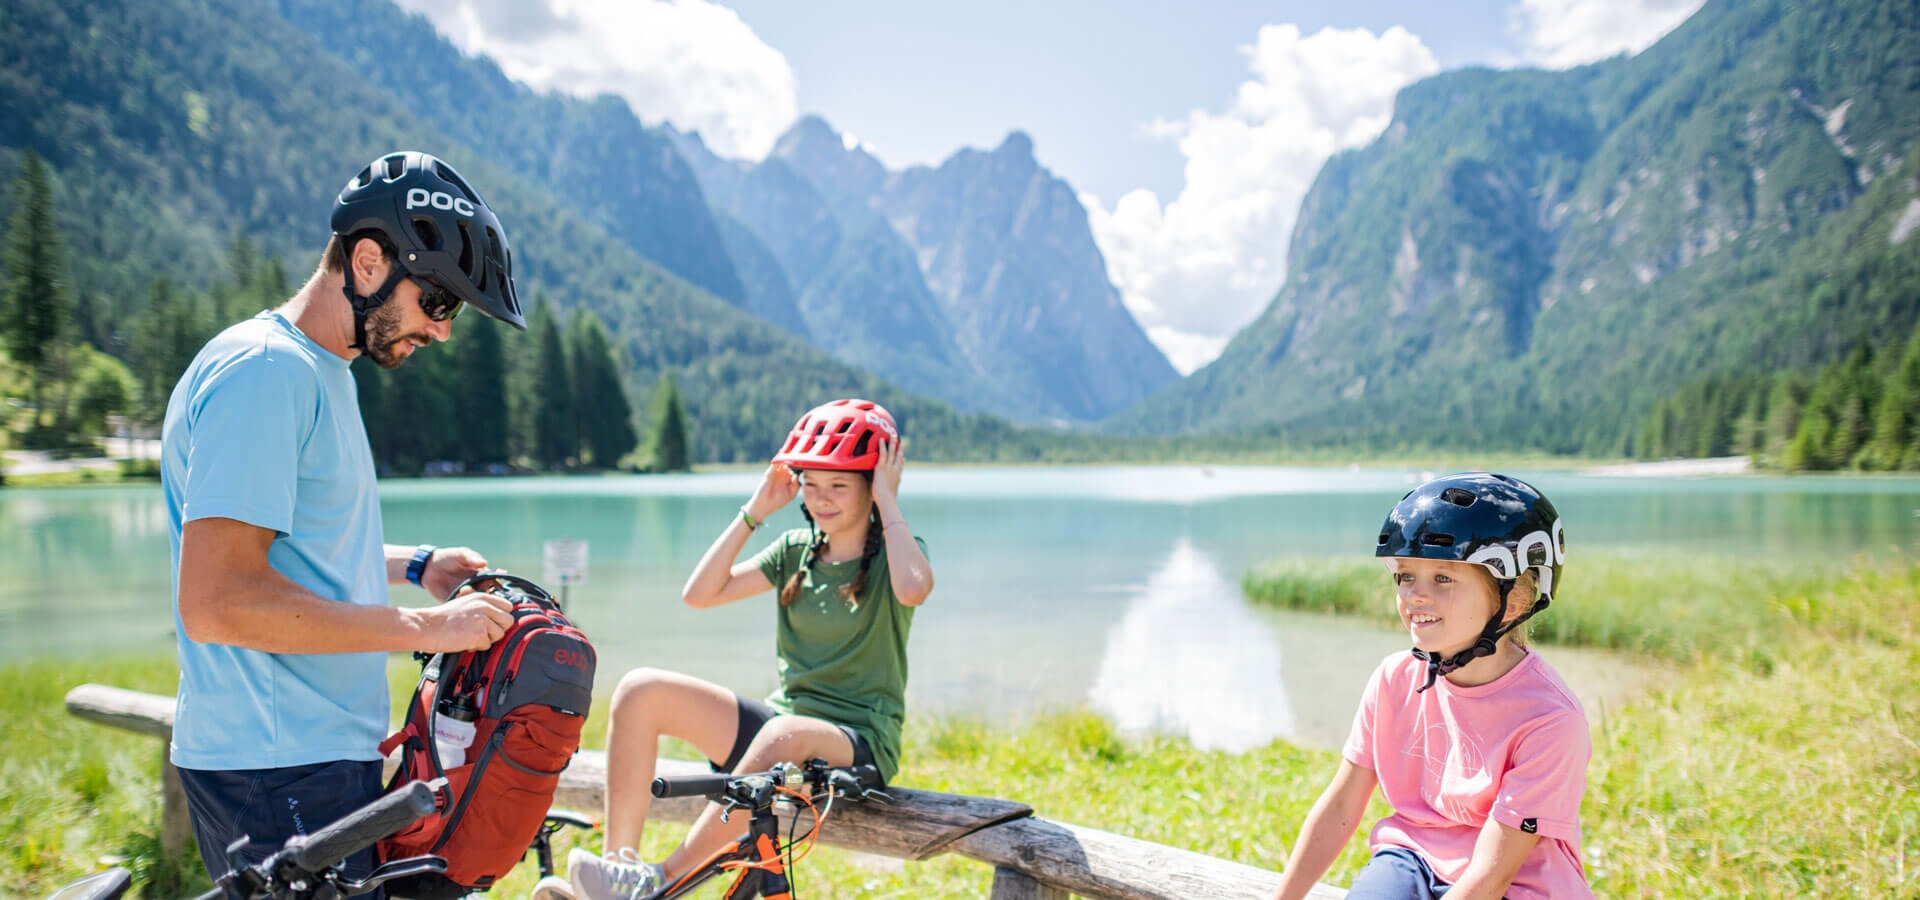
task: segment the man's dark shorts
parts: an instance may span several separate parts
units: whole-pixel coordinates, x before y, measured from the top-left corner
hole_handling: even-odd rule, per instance
[[[294,834],[310,834],[377,798],[382,792],[380,762],[338,761],[285,768],[217,771],[178,769],[203,863],[216,880],[230,869],[224,849],[242,834],[251,838],[243,857],[247,866],[266,858]],[[345,870],[348,878],[365,878],[375,865],[375,851],[371,848],[348,858]],[[361,897],[384,900],[384,892],[376,891]]]
[[[709,760],[710,767],[716,772],[731,773],[741,763],[753,739],[765,725],[780,713],[765,702],[736,694],[738,724],[734,743],[725,762]],[[843,724],[833,723],[849,740],[853,748],[853,765],[876,765],[870,745],[857,731]]]

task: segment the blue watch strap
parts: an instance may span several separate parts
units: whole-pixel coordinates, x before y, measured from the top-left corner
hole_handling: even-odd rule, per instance
[[[410,559],[406,569],[405,576],[407,581],[417,586],[421,586],[424,569],[433,554],[438,548],[433,545],[423,544],[418,546]]]

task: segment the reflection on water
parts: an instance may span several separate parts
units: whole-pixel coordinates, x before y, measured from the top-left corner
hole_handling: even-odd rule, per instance
[[[1184,735],[1200,748],[1239,752],[1294,733],[1293,714],[1281,673],[1281,649],[1271,629],[1248,609],[1237,582],[1223,574],[1213,559],[1184,537],[1177,539],[1164,562],[1149,575],[1119,621],[1110,630],[1101,663],[1089,693],[1091,704],[1125,730]]]

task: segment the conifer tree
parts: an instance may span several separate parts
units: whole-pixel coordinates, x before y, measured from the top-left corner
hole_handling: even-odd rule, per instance
[[[1762,453],[1771,464],[1784,466],[1784,459],[1790,444],[1796,436],[1804,407],[1804,387],[1801,377],[1796,372],[1780,372],[1773,381],[1769,396],[1763,434]]]
[[[504,326],[486,315],[470,312],[455,322],[455,338],[445,350],[452,358],[457,373],[450,402],[457,412],[451,429],[457,440],[456,457],[471,471],[481,471],[490,464],[506,462],[508,455],[508,372],[501,331]]]
[[[52,191],[48,174],[39,156],[29,149],[14,187],[16,208],[7,235],[5,258],[7,292],[3,306],[8,350],[13,360],[27,371],[30,399],[34,411],[33,432],[40,433],[46,390],[61,359],[68,326],[69,306],[61,256],[61,241],[54,215]],[[43,441],[59,442],[62,435],[36,434]]]
[[[632,407],[626,396],[619,377],[620,366],[604,325],[591,311],[581,310],[569,323],[569,342],[573,373],[576,431],[583,457],[590,457],[594,466],[604,469],[616,468],[621,458],[634,449],[638,439],[632,426]]]
[[[546,469],[562,467],[577,454],[577,444],[570,364],[559,327],[548,304],[537,306],[530,331],[534,346],[534,363],[532,400],[533,454],[536,465]]]
[[[1886,381],[1873,417],[1873,436],[1867,448],[1862,452],[1863,467],[1878,470],[1891,470],[1909,467],[1906,460],[1908,451],[1920,437],[1920,327],[1906,345],[1898,367]]]
[[[663,373],[654,391],[652,404],[651,433],[647,455],[649,459],[648,470],[661,472],[686,471],[691,468],[685,413],[681,403],[675,382],[670,373]]]

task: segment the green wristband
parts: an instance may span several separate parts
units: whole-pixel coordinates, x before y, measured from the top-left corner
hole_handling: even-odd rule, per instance
[[[748,513],[747,508],[743,505],[739,511],[739,519],[746,524],[750,531],[756,531],[765,523],[762,521],[757,521]]]

